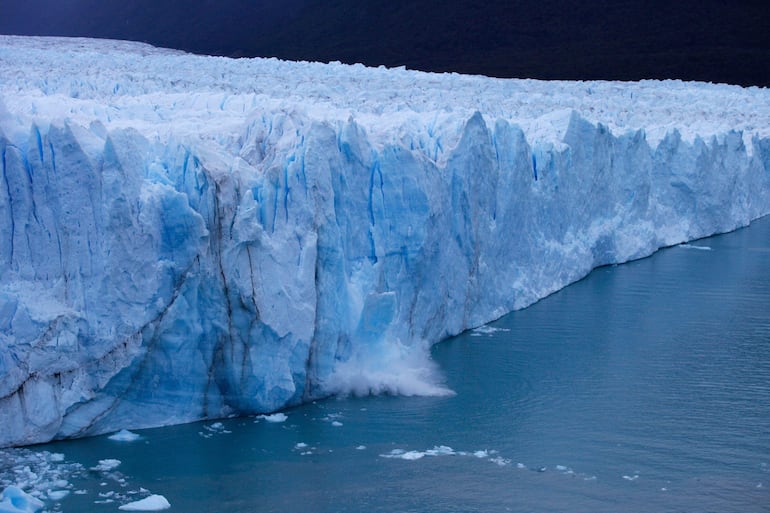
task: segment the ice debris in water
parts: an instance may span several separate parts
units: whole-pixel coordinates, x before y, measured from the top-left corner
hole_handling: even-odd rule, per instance
[[[387,453],[379,454],[381,458],[408,460],[406,461],[413,461],[422,459],[428,456],[446,456],[469,457],[488,461],[500,467],[507,467],[512,465],[512,461],[500,455],[497,450],[489,450],[489,449],[470,451],[458,451],[448,446],[440,445],[424,451],[398,449],[394,449]],[[556,465],[554,468],[558,473],[575,478],[580,478],[585,481],[596,481],[596,476],[576,472],[570,467],[563,465]],[[518,462],[514,467],[520,470],[529,470],[539,473],[544,473],[549,469],[545,466],[533,467],[527,467],[524,463]],[[624,476],[625,479],[634,480],[640,476],[636,475],[634,477]]]
[[[439,446],[435,446],[431,449],[424,451],[406,451],[402,449],[394,449],[389,453],[379,455],[384,458],[391,458],[407,460],[415,460],[420,459],[426,456],[448,456],[457,454],[452,447],[441,445]]]
[[[139,440],[142,436],[125,429],[119,431],[108,437],[108,439],[115,441],[126,442],[131,442]]]
[[[226,429],[223,423],[219,422],[212,423],[214,424],[204,426],[202,431],[197,433],[204,438],[211,438],[213,435],[230,434],[233,432]]]
[[[24,501],[26,496],[33,497],[36,501],[52,501],[55,510],[58,501],[68,495],[73,488],[70,479],[82,477],[85,473],[84,467],[77,463],[66,462],[64,454],[45,451],[35,451],[27,449],[8,449],[0,451],[0,490],[5,489],[0,512],[5,513],[9,511],[27,511],[18,507]],[[25,496],[18,495],[14,490],[23,490]],[[27,506],[37,503],[33,502],[26,502]],[[12,507],[17,509],[8,509]]]

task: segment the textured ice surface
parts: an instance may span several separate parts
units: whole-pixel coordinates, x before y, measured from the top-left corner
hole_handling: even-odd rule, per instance
[[[677,82],[545,82],[419,73],[406,70],[192,56],[130,42],[0,37],[0,427],[0,447],[239,414],[265,413],[331,393],[446,394],[426,353],[430,344],[525,306],[584,276],[595,266],[646,256],[656,249],[739,227],[770,211],[770,92],[764,89]]]

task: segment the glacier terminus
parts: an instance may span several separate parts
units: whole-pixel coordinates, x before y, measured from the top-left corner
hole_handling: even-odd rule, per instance
[[[593,268],[648,256],[657,249],[744,226],[770,211],[770,90],[674,81],[610,82],[540,82],[343,65],[196,56],[130,42],[0,36],[0,447],[236,415],[266,413],[336,393],[449,394],[429,357],[429,345],[524,307],[587,275]]]

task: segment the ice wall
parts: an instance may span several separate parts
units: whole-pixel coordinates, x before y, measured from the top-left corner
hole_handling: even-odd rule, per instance
[[[739,131],[683,137],[677,128],[650,142],[644,129],[612,130],[575,109],[546,114],[539,124],[465,110],[439,115],[410,116],[394,137],[385,137],[372,111],[347,116],[289,109],[284,105],[245,110],[231,134],[190,138],[190,123],[173,123],[147,115],[153,97],[133,95],[142,122],[126,122],[110,97],[66,99],[79,110],[60,109],[54,81],[49,92],[35,82],[32,97],[17,82],[1,84],[0,110],[0,447],[239,414],[267,412],[333,393],[446,394],[427,356],[428,345],[523,307],[586,275],[594,267],[646,256],[658,248],[737,228],[770,211],[770,136]],[[209,95],[203,117],[218,118]],[[172,101],[201,103],[190,91]]]

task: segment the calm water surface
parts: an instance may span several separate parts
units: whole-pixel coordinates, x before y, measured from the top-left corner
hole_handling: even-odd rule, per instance
[[[113,471],[85,470],[69,475],[70,484],[85,494],[71,494],[48,508],[69,512],[114,511],[141,487],[169,498],[172,512],[566,512],[770,512],[770,218],[741,231],[665,250],[648,259],[594,271],[589,277],[523,311],[513,313],[483,329],[438,344],[432,352],[455,396],[442,398],[379,397],[322,401],[291,410],[283,424],[248,418],[141,431],[142,440],[123,444],[103,437],[41,446],[35,450],[63,453],[67,462],[78,462],[87,469],[110,457],[123,462]]]

